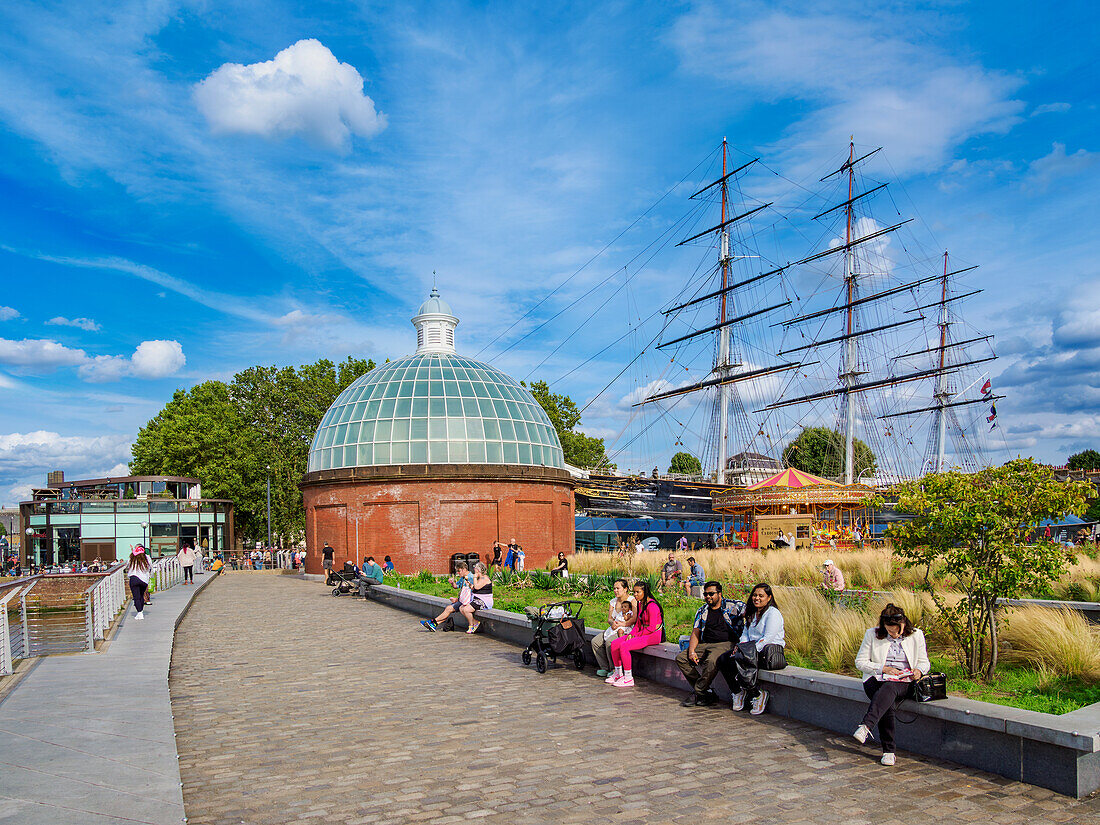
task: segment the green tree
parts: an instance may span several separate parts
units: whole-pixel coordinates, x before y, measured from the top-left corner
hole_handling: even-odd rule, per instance
[[[843,433],[824,427],[810,427],[804,429],[783,451],[783,460],[785,465],[819,476],[826,477],[843,475],[844,463],[845,441]],[[873,473],[877,468],[877,459],[869,447],[860,439],[854,439],[854,463],[853,478],[857,478],[864,473]]]
[[[1095,470],[1100,469],[1100,452],[1093,449],[1088,449],[1069,456],[1067,462],[1067,466],[1071,469]]]
[[[165,408],[140,431],[132,452],[131,472],[142,474],[190,475],[201,479],[205,496],[231,499],[235,502],[237,529],[244,536],[257,537],[266,535],[266,483],[270,472],[272,488],[272,531],[285,542],[304,530],[304,508],[299,483],[306,472],[309,445],[320,420],[337,395],[360,375],[374,367],[373,361],[349,358],[338,365],[326,359],[297,368],[251,367],[237,374],[231,382],[208,381],[185,392],[179,389]]]
[[[700,460],[693,455],[685,451],[680,451],[672,456],[668,472],[672,473],[690,475],[699,475],[703,472]]]
[[[892,525],[889,531],[897,556],[906,567],[926,569],[924,587],[931,595],[960,652],[963,663],[971,676],[993,677],[998,663],[998,630],[994,609],[998,598],[1018,597],[1028,591],[1041,591],[1063,574],[1066,564],[1072,560],[1072,551],[1050,542],[1029,543],[1028,537],[1042,519],[1082,512],[1089,485],[1076,481],[1058,482],[1050,469],[1027,459],[1017,459],[1000,466],[970,474],[952,471],[930,475],[898,485],[898,511],[912,515],[912,519]],[[955,590],[963,594],[957,605],[948,604],[944,590]]]
[[[581,415],[576,403],[569,396],[552,393],[546,381],[538,381],[531,384],[529,390],[545,411],[556,431],[567,463],[574,466],[592,469],[603,468],[615,468],[614,464],[609,463],[606,454],[603,439],[588,436],[575,429],[580,423]]]

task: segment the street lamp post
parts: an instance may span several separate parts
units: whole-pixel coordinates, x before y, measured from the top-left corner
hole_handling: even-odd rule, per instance
[[[267,464],[267,548],[272,548],[271,533],[271,480],[270,473],[271,467]]]
[[[26,550],[24,554],[27,560],[28,566],[32,564],[30,556],[31,548],[31,538],[34,534],[34,528],[30,527],[26,527],[25,533],[27,537],[26,545]]]
[[[148,522],[144,520],[141,524],[143,531],[143,547],[145,547],[151,558],[151,553],[146,545],[147,545],[147,534]]]

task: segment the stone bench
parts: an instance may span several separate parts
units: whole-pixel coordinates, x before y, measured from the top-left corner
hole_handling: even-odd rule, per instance
[[[916,717],[913,723],[900,726],[899,743],[909,752],[940,758],[1080,798],[1100,789],[1100,703],[1060,716],[954,697],[924,705],[906,701],[901,713]],[[760,679],[771,694],[767,712],[809,723],[842,734],[851,734],[866,710],[867,700],[860,679],[791,666],[781,671],[760,671]],[[674,661],[679,646],[667,643],[635,653],[634,676],[687,691],[687,684]],[[424,617],[435,617],[449,601],[445,599],[383,585],[371,587],[371,600]],[[482,632],[504,641],[526,646],[532,639],[531,624],[524,615],[493,609],[478,611]],[[725,698],[729,696],[722,679],[716,680],[715,689]],[[463,626],[466,620],[456,612],[456,625]],[[600,631],[588,630],[589,637]]]

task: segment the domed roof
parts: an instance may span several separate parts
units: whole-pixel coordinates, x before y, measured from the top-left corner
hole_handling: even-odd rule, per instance
[[[358,378],[341,393],[323,417],[309,450],[308,471],[383,465],[420,464],[508,464],[565,468],[564,455],[555,431],[543,409],[524,386],[492,366],[454,353],[453,344],[422,347],[414,354],[380,366]],[[430,313],[451,314],[435,289],[416,317]]]
[[[453,316],[452,308],[441,298],[437,289],[433,286],[428,299],[421,305],[417,313],[417,316],[429,314],[441,314]]]

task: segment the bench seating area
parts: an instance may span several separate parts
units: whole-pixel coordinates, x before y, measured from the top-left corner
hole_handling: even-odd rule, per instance
[[[942,758],[1081,799],[1100,788],[1100,703],[1058,716],[954,697],[928,704],[905,703],[903,713],[917,716],[912,724],[898,726],[900,751]],[[867,702],[860,679],[790,666],[782,671],[760,671],[760,679],[771,693],[767,712],[802,721],[839,733],[850,735],[863,715]],[[634,675],[686,691],[688,687],[674,661],[679,646],[669,643],[649,647],[635,654]],[[371,588],[371,599],[425,618],[437,615],[448,600],[381,584]],[[526,646],[532,637],[526,616],[495,609],[478,612],[482,632],[510,643]],[[713,685],[720,694],[726,688],[721,677]],[[456,625],[465,626],[465,619],[456,613]]]

